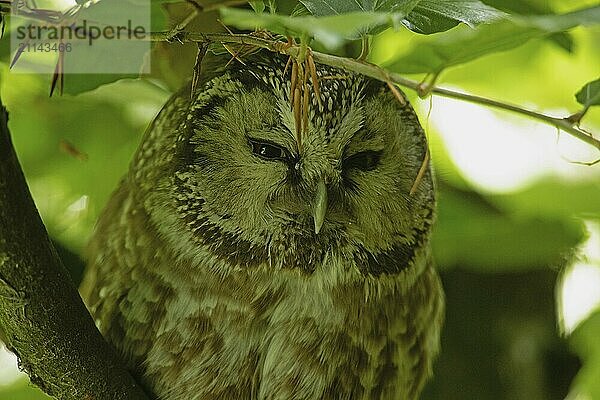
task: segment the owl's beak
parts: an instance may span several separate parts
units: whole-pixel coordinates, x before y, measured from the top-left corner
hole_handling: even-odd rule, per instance
[[[320,179],[317,185],[313,206],[312,212],[314,221],[315,232],[317,235],[320,231],[324,222],[327,209],[328,203],[327,187],[323,179]]]

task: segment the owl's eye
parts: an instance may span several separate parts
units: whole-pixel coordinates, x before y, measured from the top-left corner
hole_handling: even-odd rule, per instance
[[[343,169],[351,169],[355,168],[364,171],[369,171],[373,170],[378,166],[381,156],[382,151],[363,151],[355,154],[347,158],[343,162]]]
[[[281,147],[271,143],[257,141],[255,140],[249,139],[249,143],[252,151],[255,155],[267,160],[283,160],[288,158],[288,154],[286,150]]]

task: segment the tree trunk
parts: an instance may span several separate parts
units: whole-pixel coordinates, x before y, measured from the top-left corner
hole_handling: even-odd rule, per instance
[[[18,356],[21,368],[29,374],[31,381],[48,394],[59,399],[129,400],[148,399],[107,342],[101,336],[62,263],[51,243],[31,196],[13,147],[7,125],[8,115],[0,100],[0,331],[8,348]]]

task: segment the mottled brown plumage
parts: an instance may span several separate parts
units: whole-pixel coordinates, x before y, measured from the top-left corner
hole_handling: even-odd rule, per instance
[[[173,97],[151,125],[126,175],[102,215],[90,246],[89,263],[81,291],[103,334],[117,349],[148,390],[158,399],[183,400],[218,399],[416,399],[431,372],[432,362],[438,351],[444,304],[439,278],[432,265],[429,238],[434,216],[434,189],[429,171],[413,195],[409,193],[422,162],[426,145],[421,127],[410,105],[400,105],[384,84],[318,64],[322,105],[311,95],[308,131],[299,150],[295,136],[294,117],[289,102],[289,75],[284,77],[285,58],[269,54],[256,54],[243,65],[235,64],[205,75],[192,99],[184,89]],[[314,226],[319,211],[326,215],[322,226]]]

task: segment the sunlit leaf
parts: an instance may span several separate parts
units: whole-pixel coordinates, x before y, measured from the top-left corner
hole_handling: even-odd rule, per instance
[[[351,1],[343,0],[301,0],[300,2],[309,10],[312,15],[319,16],[337,15],[354,12],[370,12],[374,11],[397,12],[409,13],[421,0],[355,0]]]
[[[264,12],[265,8],[265,4],[264,1],[260,0],[255,0],[253,1],[249,1],[249,3],[252,8],[256,13],[260,13]]]
[[[481,26],[476,30],[466,27],[462,27],[438,37],[434,40],[421,43],[413,47],[411,51],[396,59],[389,62],[386,66],[391,70],[403,73],[419,73],[423,72],[437,74],[449,67],[465,63],[491,53],[509,50],[518,46],[534,38],[541,37],[544,33],[537,29],[518,26],[509,21],[502,21],[494,24]]]
[[[167,14],[165,11],[165,6],[166,6],[165,2],[153,1],[151,3],[151,25],[152,31],[163,31],[169,29],[168,22]]]
[[[477,0],[423,0],[415,7],[415,11],[425,14],[436,15],[454,19],[473,27],[482,23],[486,23],[496,20],[505,16],[504,13]]]
[[[306,16],[295,17],[283,15],[263,13],[259,14],[245,10],[229,8],[220,9],[222,21],[226,24],[242,29],[251,29],[264,28],[276,33],[298,37],[304,35],[312,36],[326,46],[332,48],[338,47],[346,40],[359,38],[363,35],[386,26],[399,26],[405,14],[399,13],[373,12],[354,12],[346,14],[322,17]]]
[[[510,14],[525,15],[546,15],[555,14],[550,2],[545,1],[541,2],[536,0],[485,0],[485,3]],[[568,52],[573,52],[573,38],[567,33],[561,32],[549,36],[547,39]]]
[[[412,31],[423,34],[429,34],[439,32],[443,32],[455,27],[460,23],[455,19],[432,15],[420,12],[412,12],[403,20],[403,24]]]
[[[461,22],[473,27],[480,24],[495,21],[505,16],[504,13],[477,0],[422,0],[418,4],[407,17],[405,23],[408,28],[419,33],[429,34],[447,30],[455,26]]]
[[[577,26],[592,26],[600,24],[600,5],[586,8],[560,15],[539,15],[523,17],[512,17],[515,21],[523,25],[535,27],[548,32],[556,32],[569,30]]]
[[[600,24],[600,6],[561,15],[535,16],[523,16],[515,17],[490,24],[481,25],[475,30],[463,28],[439,36],[434,39],[427,38],[413,46],[412,50],[398,58],[389,62],[387,66],[394,71],[406,73],[432,73],[437,74],[449,67],[465,63],[491,53],[509,50],[519,46],[532,39],[544,37],[554,33],[565,31],[580,25],[587,25]]]
[[[600,105],[600,79],[590,82],[583,86],[581,90],[576,94],[576,100],[586,108],[594,106]]]
[[[462,22],[471,26],[495,20],[503,16],[502,12],[477,0],[439,0],[435,1],[425,0],[384,0],[380,1],[374,0],[357,0],[353,1],[331,0],[302,0],[301,2],[314,16],[321,16],[338,15],[355,12],[371,12],[375,11],[398,12],[403,12],[406,16],[403,22],[408,28],[416,32],[428,34],[447,30]]]

